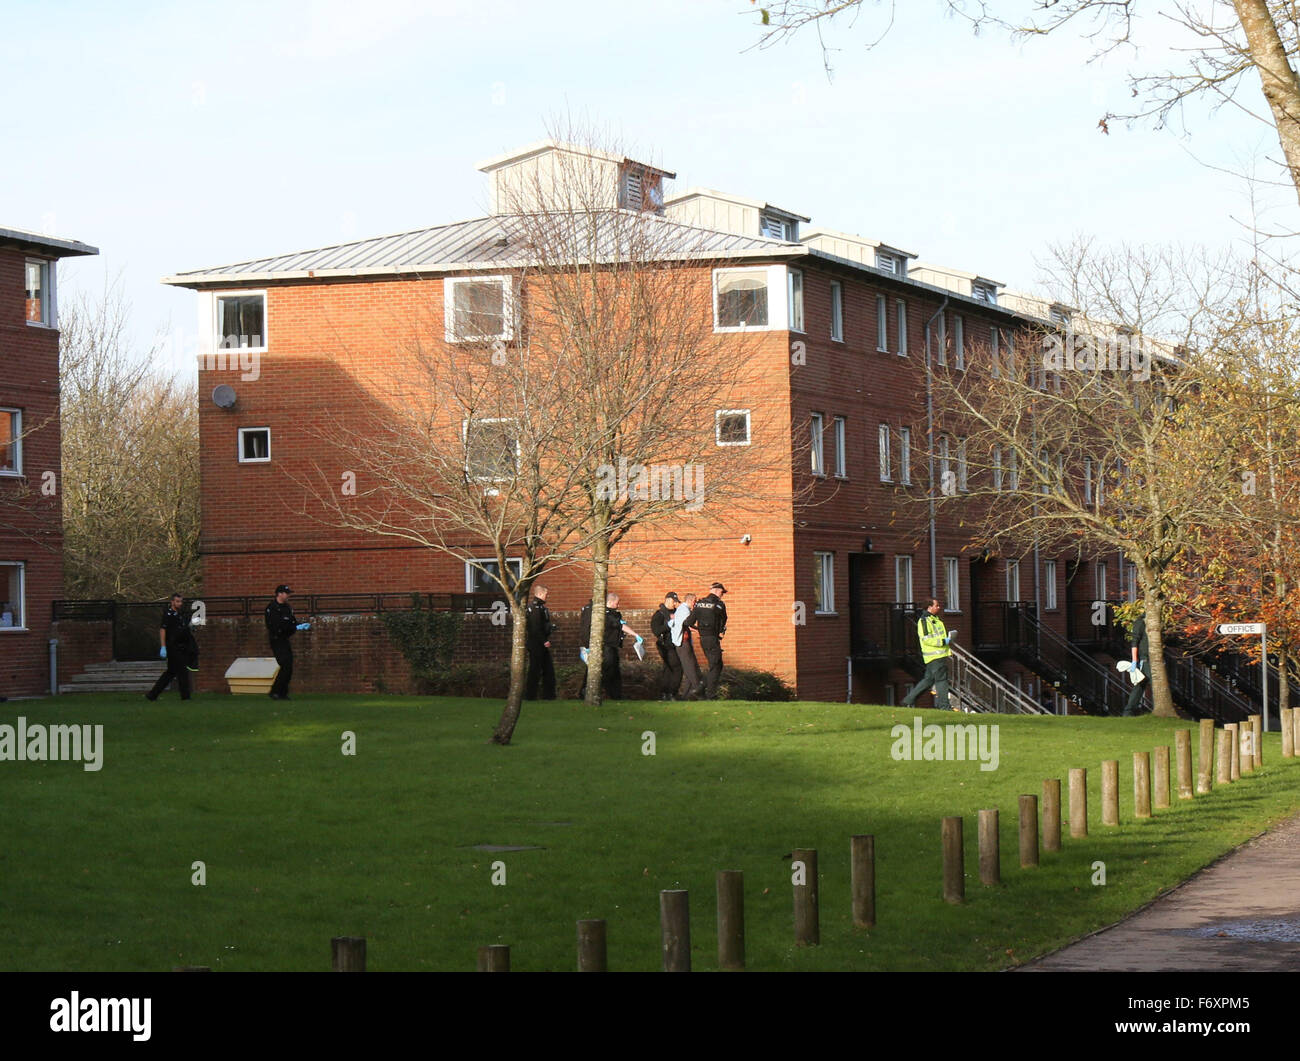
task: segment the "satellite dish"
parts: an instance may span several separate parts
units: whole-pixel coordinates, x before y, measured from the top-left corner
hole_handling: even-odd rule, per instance
[[[224,409],[229,409],[233,407],[236,401],[236,393],[233,387],[227,384],[220,384],[214,388],[211,397],[213,403],[218,407]]]

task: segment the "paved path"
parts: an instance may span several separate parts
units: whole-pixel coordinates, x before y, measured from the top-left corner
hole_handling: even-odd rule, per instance
[[[1131,917],[1022,967],[1025,971],[1165,971],[1188,970],[1241,971],[1300,971],[1300,819],[1299,815],[1247,843]]]

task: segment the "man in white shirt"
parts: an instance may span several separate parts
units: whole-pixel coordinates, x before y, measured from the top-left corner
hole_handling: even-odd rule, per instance
[[[695,594],[687,593],[668,623],[673,645],[675,646],[685,679],[686,700],[698,700],[706,687],[693,650],[691,630],[683,625],[691,614],[697,599]]]

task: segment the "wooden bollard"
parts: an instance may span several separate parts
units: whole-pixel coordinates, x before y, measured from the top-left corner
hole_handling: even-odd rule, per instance
[[[1154,754],[1151,761],[1152,803],[1153,810],[1170,807],[1170,749],[1167,745],[1154,748]]]
[[[606,923],[605,919],[586,919],[577,921],[577,959],[579,972],[607,972],[607,946]]]
[[[1086,768],[1070,768],[1069,773],[1070,813],[1070,833],[1072,838],[1088,837],[1087,776]]]
[[[745,937],[743,875],[742,871],[718,871],[716,878],[717,902],[718,962],[720,969],[737,970],[745,969]]]
[[[1228,784],[1231,780],[1231,770],[1232,752],[1231,745],[1234,739],[1233,733],[1225,726],[1219,732],[1217,756],[1216,784]]]
[[[1234,782],[1241,778],[1241,728],[1238,723],[1224,725],[1224,731],[1230,734],[1230,781]]]
[[[980,809],[978,816],[979,863],[980,882],[987,887],[1000,884],[999,813],[996,809]]]
[[[872,928],[876,923],[875,867],[874,854],[874,835],[856,835],[851,838],[851,883],[853,924],[860,928]]]
[[[1300,707],[1292,708],[1291,715],[1292,719],[1293,741],[1296,756],[1300,758]]]
[[[476,970],[485,973],[510,972],[510,945],[485,945],[478,948]]]
[[[943,898],[947,903],[960,903],[964,901],[964,870],[963,819],[959,816],[943,817],[941,830],[943,854]]]
[[[364,937],[333,937],[331,941],[331,962],[332,972],[364,972],[366,961],[366,941]]]
[[[1197,794],[1209,794],[1212,790],[1212,766],[1214,758],[1214,748],[1215,724],[1213,719],[1201,719],[1199,723],[1199,750],[1197,788]]]
[[[818,945],[820,941],[819,922],[819,891],[816,849],[797,849],[793,850],[792,873],[794,904],[795,941],[797,946]]]
[[[1295,757],[1295,734],[1291,715],[1294,709],[1288,708],[1280,711],[1280,725],[1282,741],[1282,758],[1291,758]]]
[[[1260,715],[1250,715],[1254,736],[1254,746],[1253,750],[1254,768],[1259,770],[1263,765],[1263,756],[1262,752],[1263,742],[1262,720]]]
[[[1102,762],[1102,819],[1103,825],[1115,826],[1119,824],[1118,765],[1118,760],[1108,760]]]
[[[1060,851],[1062,846],[1061,783],[1059,779],[1044,779],[1043,784],[1042,809],[1042,846],[1045,851]]]
[[[1150,755],[1146,752],[1133,752],[1134,774],[1134,812],[1136,818],[1148,818],[1152,817],[1151,808],[1151,792]]]
[[[1038,803],[1038,796],[1031,794],[1021,794],[1019,798],[1019,852],[1021,869],[1039,866]]]
[[[1175,752],[1178,794],[1178,799],[1193,799],[1191,752],[1191,732],[1185,729],[1181,729],[1175,732]]]
[[[1258,764],[1257,752],[1258,742],[1258,733],[1255,727],[1258,716],[1250,715],[1245,722],[1240,724],[1241,743],[1242,747],[1241,758],[1241,769],[1243,774],[1249,774],[1254,772]]]
[[[663,959],[663,972],[690,972],[691,965],[688,890],[660,890],[661,921],[661,936]]]

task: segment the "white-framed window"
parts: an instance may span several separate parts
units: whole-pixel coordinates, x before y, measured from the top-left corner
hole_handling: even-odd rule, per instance
[[[760,216],[760,234],[765,237],[785,241],[794,241],[798,239],[798,222],[791,218],[787,218],[765,210]]]
[[[950,613],[956,613],[960,611],[960,562],[958,558],[952,557],[944,557],[945,588],[944,611]]]
[[[939,482],[941,491],[946,493],[952,488],[948,485],[953,482],[950,457],[950,439],[946,436],[941,436],[938,441],[938,462]]]
[[[959,370],[965,370],[964,319],[959,315],[955,315],[953,322],[953,341],[955,361],[955,367]]]
[[[791,331],[804,332],[804,300],[803,275],[802,271],[792,268],[787,270],[788,282],[789,327]]]
[[[937,319],[937,343],[936,356],[937,364],[941,366],[948,366],[948,339],[946,313],[940,310]]]
[[[888,315],[887,300],[884,294],[876,295],[876,304],[877,318],[876,322],[877,338],[877,352],[887,353],[889,348],[888,339]]]
[[[1108,587],[1108,565],[1106,561],[1096,561],[1094,572],[1094,582],[1095,600],[1105,600],[1109,598]]]
[[[1125,600],[1131,602],[1137,600],[1138,583],[1135,564],[1131,562],[1126,562],[1124,566],[1124,592]]]
[[[56,326],[56,319],[54,295],[54,282],[55,270],[52,262],[44,259],[27,259],[25,263],[25,317],[28,324],[52,327]]]
[[[520,449],[518,421],[511,418],[482,418],[462,423],[466,472],[469,478],[479,481],[499,481],[511,479],[517,474]]]
[[[1020,601],[1020,575],[1019,560],[1007,560],[1006,565],[1006,600],[1012,602]]]
[[[995,491],[1002,491],[1004,483],[1003,462],[1002,458],[1003,452],[1002,447],[998,446],[993,448],[992,455],[992,462],[993,484]]]
[[[1093,500],[1093,462],[1091,457],[1085,457],[1083,461],[1083,500],[1085,504],[1091,504]]]
[[[830,306],[831,310],[830,331],[831,340],[842,342],[844,338],[843,311],[843,287],[841,282],[832,280],[830,284]]]
[[[912,603],[912,556],[896,556],[895,563],[895,602],[902,604]]]
[[[472,562],[465,561],[465,593],[501,593],[502,589],[497,580],[500,573],[499,562],[493,559],[477,559]],[[507,580],[513,587],[522,575],[522,559],[508,558],[506,562],[508,571]]]
[[[1104,463],[1099,460],[1094,463],[1095,487],[1095,504],[1100,509],[1104,504]]]
[[[900,472],[901,482],[906,485],[911,485],[910,428],[904,427],[900,429]]]
[[[1052,465],[1050,455],[1045,447],[1039,449],[1038,461],[1039,492],[1044,495],[1050,493]]]
[[[516,309],[514,283],[510,275],[449,277],[444,279],[444,325],[445,339],[448,343],[500,341],[511,341],[515,336]]]
[[[834,554],[830,552],[814,552],[814,602],[816,614],[835,614],[834,579]]]
[[[815,412],[810,414],[811,471],[815,476],[825,476],[824,453],[823,449],[824,423],[823,413]]]
[[[989,331],[990,337],[989,341],[991,370],[993,378],[1000,378],[1001,373],[1000,366],[1000,329],[995,325],[991,325]]]
[[[959,437],[957,441],[956,461],[957,489],[963,492],[968,491],[967,438]]]
[[[897,354],[901,356],[906,356],[908,352],[907,325],[907,308],[906,301],[902,299],[897,299],[895,304],[896,316]]]
[[[885,251],[877,250],[875,256],[875,264],[877,269],[890,274],[898,276],[904,275],[904,269],[901,256]]]
[[[879,473],[881,482],[892,482],[892,467],[891,454],[892,444],[890,427],[886,424],[880,424],[878,428]]]
[[[742,446],[749,445],[751,440],[750,429],[750,409],[729,409],[715,411],[715,437],[717,446]]]
[[[15,408],[0,408],[0,476],[18,476],[23,474],[22,436],[22,410]]]
[[[1044,563],[1044,602],[1045,610],[1054,610],[1058,609],[1057,596],[1057,561],[1047,559]]]
[[[270,427],[251,427],[238,429],[238,463],[262,463],[269,462],[271,458],[270,445]]]
[[[763,330],[785,328],[788,319],[786,311],[788,302],[779,298],[779,293],[790,284],[784,266],[759,266],[747,268],[720,268],[713,271],[714,295],[714,331]],[[776,298],[772,298],[772,292],[778,293]]]
[[[834,464],[834,475],[839,478],[847,478],[846,445],[846,419],[842,416],[835,416],[833,420]]]
[[[214,300],[215,313],[214,326],[215,348],[219,350],[228,349],[243,349],[251,351],[265,351],[268,347],[267,310],[267,296],[265,291],[225,291],[216,293]]]
[[[1008,447],[1006,464],[1007,472],[1007,484],[1010,491],[1014,492],[1019,490],[1018,451],[1013,447]]]
[[[0,561],[0,631],[26,629],[25,596],[25,564],[20,561]]]

